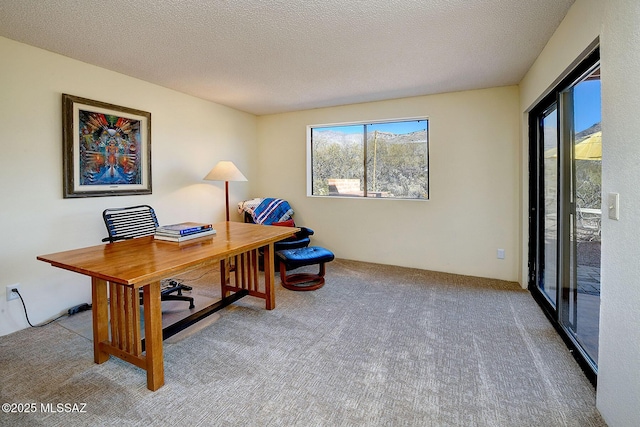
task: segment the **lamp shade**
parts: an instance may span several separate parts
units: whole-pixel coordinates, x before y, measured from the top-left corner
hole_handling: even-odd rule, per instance
[[[238,169],[233,162],[229,161],[219,161],[216,166],[202,179],[212,181],[247,181],[247,179]]]

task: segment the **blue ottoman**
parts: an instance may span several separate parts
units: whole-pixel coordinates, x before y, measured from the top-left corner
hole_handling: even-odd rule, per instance
[[[283,287],[291,290],[302,291],[309,291],[318,289],[324,285],[325,263],[330,262],[334,259],[334,254],[330,251],[321,247],[312,246],[300,248],[281,250],[276,252],[277,259],[280,261],[280,276]],[[305,266],[319,264],[319,274],[305,273],[298,273],[287,275],[287,270],[293,270]]]

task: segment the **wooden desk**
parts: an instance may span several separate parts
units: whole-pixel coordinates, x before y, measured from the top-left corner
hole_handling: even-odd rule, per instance
[[[91,276],[92,296],[94,359],[95,363],[104,363],[112,354],[147,371],[147,387],[154,392],[164,384],[163,350],[162,346],[163,336],[160,291],[160,280],[196,268],[212,266],[220,262],[222,299],[214,308],[208,307],[193,315],[187,325],[195,322],[198,316],[203,317],[247,294],[265,299],[266,310],[275,309],[274,276],[274,243],[295,234],[298,228],[266,226],[233,222],[214,223],[217,234],[180,243],[155,240],[151,236],[40,256],[36,259],[49,263],[53,266]],[[258,264],[258,250],[262,248],[264,255],[264,284],[259,283]],[[141,340],[139,291],[142,287],[145,339]],[[227,267],[229,258],[235,262],[235,274],[231,275]],[[109,286],[109,300],[106,294]],[[164,338],[168,337],[165,330]]]

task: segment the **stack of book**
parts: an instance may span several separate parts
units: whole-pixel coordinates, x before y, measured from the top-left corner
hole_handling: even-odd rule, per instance
[[[212,224],[209,224],[190,222],[181,223],[162,226],[157,228],[154,237],[155,239],[167,241],[180,242],[193,239],[212,235],[216,234],[216,230],[212,226]]]

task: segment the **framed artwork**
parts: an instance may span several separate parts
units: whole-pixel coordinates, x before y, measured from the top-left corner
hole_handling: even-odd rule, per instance
[[[94,197],[107,196],[152,194],[151,167],[151,113],[69,95],[62,94],[63,118],[63,142],[64,198]]]

